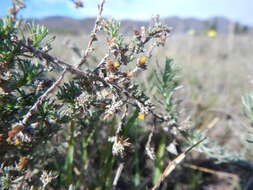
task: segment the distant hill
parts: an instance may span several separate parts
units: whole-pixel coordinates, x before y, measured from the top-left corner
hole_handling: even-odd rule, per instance
[[[202,32],[211,28],[214,28],[220,33],[226,34],[232,30],[239,33],[244,32],[251,30],[251,28],[247,26],[243,25],[239,23],[234,23],[228,19],[223,17],[216,17],[205,20],[203,20],[192,18],[168,17],[161,20],[165,24],[172,27],[175,33],[184,33],[190,30],[194,30],[198,32]],[[39,24],[44,25],[50,29],[56,32],[71,32],[75,33],[84,32],[89,33],[92,29],[95,19],[95,18],[78,19],[74,19],[69,17],[57,16],[52,16],[54,17],[49,17],[41,19],[35,19],[34,21]],[[122,30],[123,33],[128,33],[133,31],[133,29],[137,29],[143,26],[149,26],[149,21],[124,20],[121,20]]]

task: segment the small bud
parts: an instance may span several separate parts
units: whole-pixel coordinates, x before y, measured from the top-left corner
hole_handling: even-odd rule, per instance
[[[80,0],[77,0],[73,1],[75,5],[76,8],[80,8],[84,7],[84,3]]]
[[[92,39],[93,38],[96,42],[97,41],[97,37],[95,33],[93,33],[90,35]]]
[[[137,65],[139,66],[143,66],[142,67],[146,65],[147,61],[147,57],[145,56],[140,57],[137,61]]]
[[[140,35],[140,32],[137,30],[135,30],[134,33],[137,37],[138,36]]]
[[[134,33],[135,37],[140,40],[141,38],[141,33],[139,31],[135,30]]]
[[[117,72],[116,71],[118,67],[119,69],[120,63],[118,62],[114,62],[110,60],[110,62],[109,60],[106,64],[107,70],[111,73]]]
[[[112,38],[108,38],[107,36],[106,40],[107,42],[111,47],[112,42],[113,44],[113,39]]]

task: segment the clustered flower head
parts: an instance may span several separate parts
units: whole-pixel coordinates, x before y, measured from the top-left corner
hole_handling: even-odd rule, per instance
[[[32,140],[32,134],[27,131],[29,130],[24,130],[23,126],[20,124],[18,123],[14,125],[12,129],[8,132],[8,138],[5,140],[10,144],[12,144],[16,146],[20,146],[24,144],[25,143],[30,143]]]
[[[20,171],[24,170],[27,166],[27,164],[29,160],[29,158],[25,156],[23,158],[22,156],[19,160],[17,167]]]
[[[53,174],[50,170],[50,172],[44,170],[41,175],[40,179],[43,184],[44,189],[49,183],[52,183],[50,182],[58,177],[58,176]]]
[[[125,149],[128,148],[129,148],[133,145],[130,143],[129,144],[129,140],[128,138],[124,139],[124,137],[120,136],[113,136],[115,137],[110,137],[108,140],[113,143],[112,151],[113,155],[118,156],[119,156],[123,157],[125,153]]]

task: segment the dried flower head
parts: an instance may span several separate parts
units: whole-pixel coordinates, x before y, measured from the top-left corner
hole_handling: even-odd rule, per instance
[[[17,133],[18,133],[22,130],[22,126],[18,124],[14,125],[14,126],[8,133],[8,139],[10,140],[15,137]]]
[[[20,124],[18,123],[13,126],[15,127],[11,129],[8,133],[8,135],[7,142],[14,145],[19,146],[24,144],[22,143],[28,143],[32,141],[32,137],[31,130],[28,130],[32,128],[29,128],[25,129],[27,130],[23,130],[23,126]]]
[[[116,61],[115,62],[110,60],[111,61],[106,62],[106,67],[109,73],[113,73],[117,71],[117,70],[120,66],[120,63]]]
[[[17,167],[20,171],[25,169],[27,166],[27,164],[29,160],[29,158],[24,156],[25,157],[21,157],[19,160],[19,162],[17,166]]]
[[[10,67],[10,63],[8,62],[0,62],[0,73],[3,73],[7,71],[7,69],[8,71]]]
[[[40,179],[43,184],[44,189],[49,183],[51,183],[52,180],[57,178],[58,176],[57,175],[53,175],[51,171],[49,172],[48,172],[44,170],[42,173],[41,177],[40,178]]]
[[[115,137],[111,137],[109,140],[110,142],[114,142],[113,143],[112,151],[113,155],[117,156],[119,155],[123,157],[124,156],[125,148],[127,147],[131,147],[131,145],[133,144],[129,143],[128,139],[129,140],[128,138],[124,139],[124,137],[120,136],[119,137],[113,136]]]

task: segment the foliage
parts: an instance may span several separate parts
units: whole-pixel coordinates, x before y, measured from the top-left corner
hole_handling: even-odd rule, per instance
[[[174,97],[179,87],[178,72],[172,60],[167,58],[162,68],[157,67],[148,78],[156,92],[154,96],[142,89],[142,85],[138,82],[140,73],[144,72],[149,69],[152,62],[153,49],[164,45],[171,30],[156,18],[148,29],[143,27],[135,31],[131,40],[127,40],[120,32],[120,23],[112,19],[102,19],[101,15],[105,1],[99,2],[97,18],[88,45],[78,63],[67,63],[50,54],[53,38],[49,38],[49,31],[43,26],[29,23],[22,27],[16,17],[18,12],[25,6],[21,1],[17,1],[11,9],[11,15],[0,19],[0,164],[0,188],[5,189],[106,189],[144,189],[152,186],[157,188],[166,176],[165,164],[171,160],[175,161],[202,141],[190,138],[190,131],[180,129],[180,114],[178,110],[179,100]],[[93,44],[100,39],[98,32],[104,33],[106,41],[107,52],[95,67],[83,69],[81,65],[89,63],[88,57],[93,53],[98,61]],[[173,155],[171,151],[166,151],[171,144],[176,149],[176,143],[181,154]],[[192,146],[184,151],[187,139]],[[83,6],[80,1],[73,1],[77,7]],[[66,73],[71,75],[71,81],[65,78]],[[53,74],[58,78],[49,78]],[[202,149],[205,154],[209,151]]]

